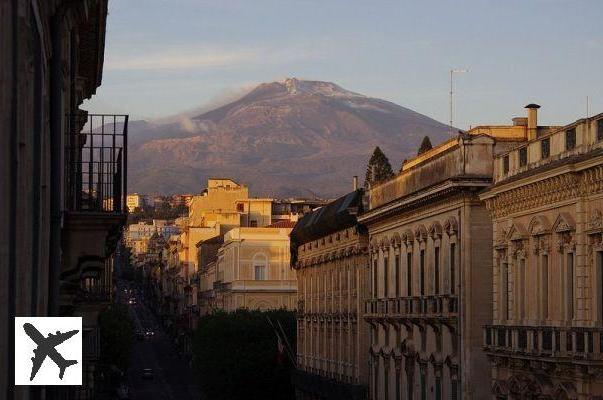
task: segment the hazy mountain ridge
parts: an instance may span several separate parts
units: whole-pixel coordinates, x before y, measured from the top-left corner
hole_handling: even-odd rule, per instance
[[[375,145],[380,145],[396,170],[402,159],[414,155],[424,135],[429,135],[435,144],[448,137],[448,126],[393,103],[350,92],[330,82],[291,80],[261,84],[237,100],[183,121],[162,124],[134,121],[128,128],[134,138],[131,142],[129,174],[130,191],[150,193],[200,192],[208,176],[228,176],[250,185],[253,193],[259,195],[288,196],[293,195],[310,196],[312,192],[325,197],[337,196],[350,190],[352,175],[364,176],[366,164]]]

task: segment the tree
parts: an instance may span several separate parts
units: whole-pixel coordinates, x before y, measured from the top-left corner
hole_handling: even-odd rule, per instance
[[[372,184],[381,182],[390,178],[394,176],[394,174],[390,163],[388,159],[379,147],[377,146],[374,151],[369,161],[367,168],[365,179],[365,188],[369,188]]]
[[[201,318],[193,337],[193,361],[198,374],[202,392],[208,398],[217,400],[258,399],[295,399],[291,381],[291,375],[294,365],[287,355],[283,357],[279,356],[276,335],[267,318],[275,325],[280,322],[294,355],[296,351],[296,320],[294,312],[284,310],[260,311],[239,310],[232,313],[218,312]]]
[[[418,155],[420,155],[425,152],[433,148],[429,137],[427,136],[425,136],[422,141],[418,151]]]
[[[101,344],[101,361],[108,365],[114,365],[124,372],[130,364],[130,356],[133,343],[134,333],[134,325],[126,306],[122,304],[114,303],[99,315],[99,321]]]

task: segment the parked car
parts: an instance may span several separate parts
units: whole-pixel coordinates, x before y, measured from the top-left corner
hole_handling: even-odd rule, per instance
[[[152,369],[150,368],[144,368],[142,374],[142,378],[145,379],[151,380],[154,379],[154,373]]]

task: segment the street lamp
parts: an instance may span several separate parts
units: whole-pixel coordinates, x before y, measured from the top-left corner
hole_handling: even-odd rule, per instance
[[[463,69],[451,69],[450,72],[450,116],[449,127],[450,133],[452,136],[453,132],[453,78],[454,74],[463,73],[469,72],[469,70]]]

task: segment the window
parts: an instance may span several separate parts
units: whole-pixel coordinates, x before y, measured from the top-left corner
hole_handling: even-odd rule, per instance
[[[267,280],[267,257],[263,254],[256,254],[253,258],[254,279],[257,280]]]
[[[527,164],[527,147],[522,147],[524,148],[519,149],[519,163],[520,167],[526,166]]]
[[[250,223],[250,227],[257,227],[258,225],[257,220],[251,220]]]
[[[425,250],[421,250],[420,253],[420,294],[421,296],[425,295]]]
[[[549,312],[548,307],[548,255],[543,254],[541,258],[542,266],[542,306],[543,318],[547,320]]]
[[[518,260],[519,272],[518,270],[519,280],[517,290],[516,298],[518,298],[518,313],[517,318],[522,320],[525,316],[525,303],[526,297],[525,299],[526,293],[525,281],[526,273],[526,261],[524,257]]]
[[[388,260],[389,261],[387,256],[385,256],[383,260],[384,282],[384,289],[383,291],[384,297],[388,297],[389,293],[389,284],[388,280],[389,266]]]
[[[435,250],[434,259],[434,290],[436,295],[440,294],[440,249],[439,247],[435,247],[434,252]]]
[[[550,139],[548,138],[541,140],[541,159],[545,159],[549,157],[550,157]]]
[[[574,294],[573,296],[574,266],[574,258],[573,253],[567,253],[566,257],[567,263],[566,262],[567,274],[567,284],[566,291],[567,289],[566,308],[566,320],[572,320],[574,312],[573,305],[573,300]]]
[[[265,280],[266,278],[266,269],[265,265],[254,265],[255,279],[256,280]]]
[[[377,255],[375,255],[376,258],[374,259],[373,266],[373,298],[377,298],[377,294],[378,276],[378,264]]]
[[[599,275],[600,282],[603,283],[603,252],[601,251],[597,251],[596,254],[596,264],[597,272]],[[602,311],[599,312],[599,315],[603,315],[603,299],[601,295],[601,290],[600,287],[597,291],[599,296],[598,303],[599,301],[599,307]]]
[[[412,369],[406,368],[407,374],[407,394],[406,399],[411,400],[413,400],[414,390],[413,389],[414,378],[412,373]]]
[[[441,377],[437,376],[436,378],[435,385],[435,399],[437,400],[441,400]]]
[[[508,292],[509,294],[509,270],[507,262],[502,262],[500,274],[501,278],[501,305],[503,310],[502,314],[505,320],[510,320]]]
[[[410,253],[407,253],[407,296],[412,296],[412,253],[408,252]]]
[[[397,254],[395,257],[395,295],[396,297],[400,297],[400,255]]]
[[[509,157],[507,154],[503,159],[503,168],[504,174],[507,174],[509,171]]]
[[[455,243],[451,243],[450,246],[450,293],[454,295],[455,293],[456,280],[455,279]]]
[[[597,139],[598,141],[603,140],[603,119],[601,119],[597,121]]]
[[[244,212],[244,204],[242,203],[237,203],[237,212]]]
[[[421,393],[420,396],[421,400],[427,400],[426,380],[425,374],[421,372],[420,377],[420,389]]]
[[[574,128],[567,130],[565,133],[565,141],[566,139],[565,145],[566,151],[568,151],[574,149],[576,145],[576,132],[575,128]]]

